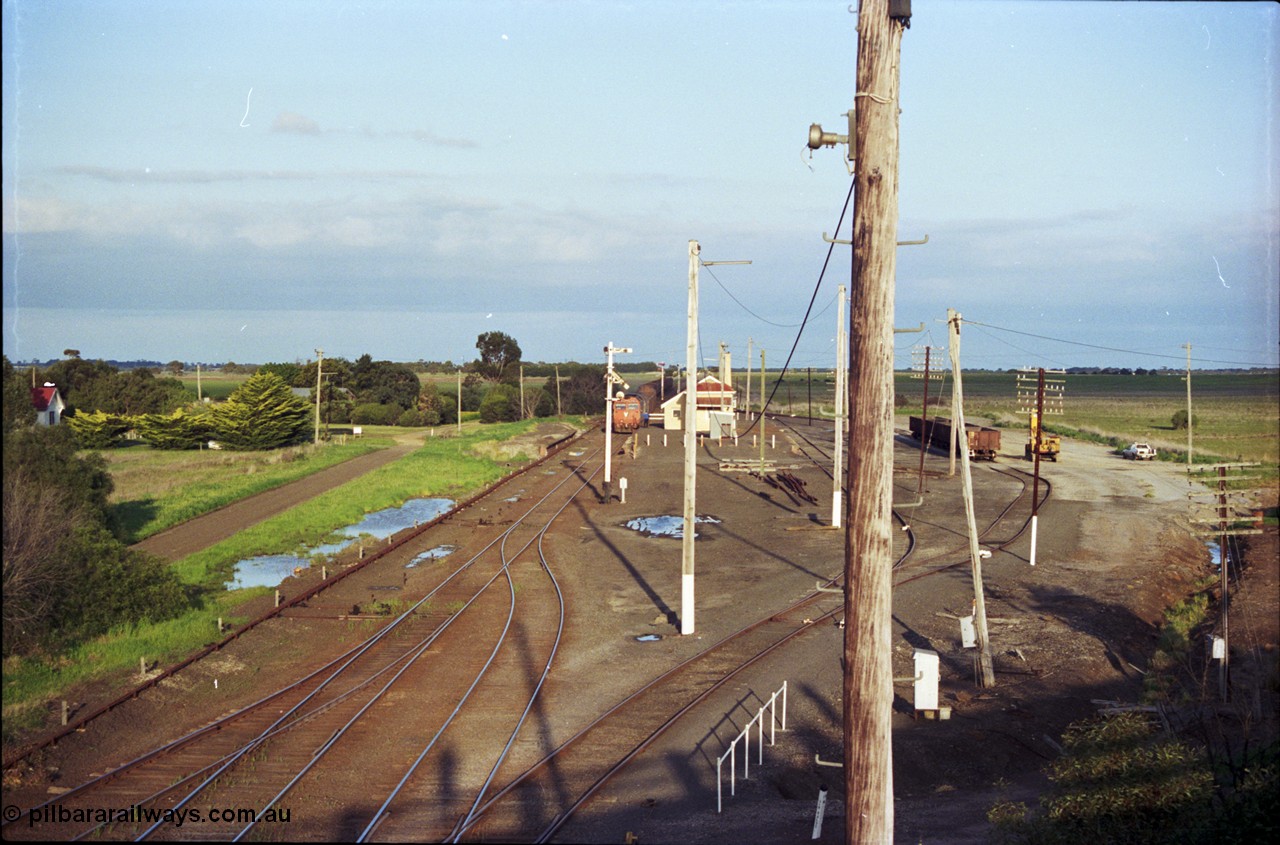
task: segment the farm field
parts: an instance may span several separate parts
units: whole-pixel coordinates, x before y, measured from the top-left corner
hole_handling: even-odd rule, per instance
[[[1181,376],[1168,374],[1136,376],[1096,374],[1053,375],[1066,381],[1064,413],[1046,419],[1048,430],[1122,447],[1133,441],[1149,441],[1168,459],[1186,461],[1186,429],[1175,429],[1171,421],[1175,412],[1186,409],[1186,388]],[[1274,480],[1280,457],[1280,373],[1200,373],[1192,372],[1193,454],[1196,462],[1241,461],[1262,463]],[[1018,410],[1015,372],[965,372],[964,385],[967,417],[988,420],[997,427],[1026,430],[1028,417]],[[832,416],[834,380],[830,370],[813,371],[811,385],[806,371],[789,373],[778,387],[771,409],[781,414],[807,415],[811,394],[813,416]],[[922,380],[902,371],[894,377],[898,414],[918,413],[923,396]],[[952,385],[949,377],[930,380],[930,407],[949,408]],[[760,408],[758,374],[752,374],[752,407]],[[766,377],[765,387],[771,393],[779,376],[771,370]],[[744,394],[743,374],[735,373],[735,386]]]

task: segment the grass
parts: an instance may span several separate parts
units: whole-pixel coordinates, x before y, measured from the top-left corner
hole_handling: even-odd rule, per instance
[[[4,664],[3,697],[3,733],[6,744],[15,736],[42,725],[50,701],[66,695],[66,691],[79,684],[89,682],[108,674],[136,672],[142,658],[150,664],[171,665],[196,650],[221,638],[216,621],[221,617],[226,625],[243,624],[245,617],[234,614],[234,607],[246,598],[268,592],[264,587],[253,592],[243,591],[235,595],[224,593],[211,597],[203,606],[176,619],[118,629],[75,647],[54,659],[9,657]]]
[[[424,446],[402,459],[379,468],[340,487],[313,498],[284,513],[249,527],[228,539],[173,564],[183,581],[212,589],[228,578],[235,562],[252,556],[290,552],[321,542],[334,531],[360,521],[369,512],[400,505],[410,498],[427,497],[457,498],[493,482],[505,474],[507,468],[476,454],[485,442],[506,439],[529,430],[535,423],[531,421],[489,426],[466,432],[460,437],[427,438]]]
[[[103,451],[115,485],[109,501],[113,517],[121,527],[125,541],[132,544],[173,526],[243,498],[289,483],[350,459],[390,445],[390,440],[370,437],[341,444],[330,443],[319,448],[304,446],[265,452],[180,451],[155,450],[143,444]]]

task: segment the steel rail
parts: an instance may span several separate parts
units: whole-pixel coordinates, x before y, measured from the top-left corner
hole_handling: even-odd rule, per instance
[[[300,701],[296,703],[264,730],[234,751],[182,778],[164,789],[134,803],[140,806],[172,791],[217,767],[215,771],[179,804],[179,809],[238,760],[268,739],[274,737],[336,705],[372,682],[412,654],[413,647],[397,656],[358,684],[311,711],[302,712],[302,708],[374,646],[389,635],[449,583],[465,571],[482,555],[505,536],[505,532],[489,543],[475,556],[402,614],[373,635],[304,677],[178,739],[150,751],[27,811],[66,801],[68,797],[81,794],[137,769],[141,766],[217,732],[286,694],[303,686],[330,670],[335,670]],[[557,487],[575,477],[571,471]],[[81,833],[79,838],[92,833],[91,829]],[[142,835],[149,835],[157,824]],[[513,530],[519,521],[507,531]]]
[[[268,810],[301,779],[370,707],[379,700],[391,687],[436,640],[503,572],[499,571],[475,592],[467,604],[405,653],[411,655],[402,668],[344,725],[333,734],[320,750],[313,754],[304,769],[290,780],[277,796],[260,809],[253,820],[235,837],[237,841],[262,819]],[[507,537],[516,530],[531,513],[543,504],[557,490],[575,476],[571,471],[524,514],[439,584],[405,611],[391,624],[374,636],[379,638],[410,617],[421,607],[437,595],[443,588],[469,569],[487,552],[499,543],[505,544]],[[265,741],[266,735],[257,736],[196,788],[173,809],[177,811],[212,783],[225,771],[245,754]],[[137,838],[144,839],[165,823],[160,820]],[[403,660],[406,655],[401,655],[395,662]]]
[[[502,487],[558,455],[580,436],[582,432],[574,432],[548,446],[547,455],[517,469],[459,503],[455,507],[413,530],[356,564],[334,574],[300,594],[238,627],[221,640],[206,646],[174,665],[49,735],[25,746],[3,762],[3,768],[8,769],[27,760],[35,753],[80,730],[89,723],[123,704],[198,661],[223,648],[250,630],[289,609],[306,601],[315,595],[385,556],[431,528],[451,518]]]
[[[564,503],[552,515],[536,536],[511,555],[507,554],[505,544],[516,526],[512,526],[504,535],[503,544],[500,550],[502,560],[501,573],[506,575],[510,592],[510,604],[506,622],[491,653],[452,712],[421,751],[356,839],[357,843],[366,841],[383,822],[390,806],[444,733],[448,729],[490,669],[506,639],[515,614],[516,600],[514,585],[510,575],[510,565],[536,541],[540,541],[552,523],[577,497],[599,471],[599,468],[590,474]],[[535,689],[517,726],[490,775],[490,780],[504,758],[535,699],[539,690]],[[563,596],[552,575],[559,601],[559,630],[563,629],[564,611]],[[554,488],[553,492],[576,475],[572,474]],[[554,655],[554,648],[543,675],[544,679]],[[550,492],[542,501],[550,497]]]

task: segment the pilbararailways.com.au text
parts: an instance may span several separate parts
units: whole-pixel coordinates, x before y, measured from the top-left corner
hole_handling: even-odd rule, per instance
[[[286,808],[273,808],[263,811],[245,808],[171,809],[141,807],[135,804],[125,808],[69,808],[55,803],[34,809],[28,813],[29,826],[34,827],[38,824],[118,824],[137,823],[150,824],[161,822],[181,828],[185,823],[195,824],[232,822],[242,824],[257,823],[286,823],[290,821],[291,810]]]

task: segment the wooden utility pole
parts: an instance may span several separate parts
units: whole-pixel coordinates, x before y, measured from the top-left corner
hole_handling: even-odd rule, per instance
[[[977,666],[980,687],[987,688],[994,686],[995,678],[988,633],[982,575],[981,554],[979,547],[973,498],[968,438],[965,429],[963,402],[962,374],[959,357],[961,316],[952,309],[948,309],[949,344],[953,382],[953,410],[952,417],[953,443],[959,437],[962,475],[962,490],[966,516],[974,595],[974,621],[978,646]]]
[[[322,381],[321,382],[322,374],[323,350],[319,348],[316,349],[317,359],[316,409],[315,416],[315,427],[314,444],[318,446],[320,434],[320,428]]]
[[[460,368],[457,373],[457,412],[456,416],[457,430],[458,435],[461,435],[462,394],[462,371]]]
[[[203,404],[201,377],[201,364],[197,362],[197,394],[199,403]]]
[[[893,697],[891,602],[892,581],[893,363],[893,328],[898,176],[899,56],[906,17],[890,18],[889,0],[862,0],[859,8],[854,133],[849,142],[856,155],[850,332],[850,375],[852,382],[849,436],[849,488],[858,494],[847,497],[845,565],[844,704],[844,744],[846,808],[846,843],[888,843],[893,841],[893,793],[891,728]]]
[[[919,469],[918,494],[922,494],[924,489],[924,468],[925,456],[930,439],[928,421],[928,408],[931,348],[926,345],[925,350],[923,400],[920,432],[921,446]]]
[[[1187,363],[1185,379],[1187,390],[1187,460],[1189,469],[1192,464],[1192,402],[1191,379],[1191,344],[1187,343],[1182,346],[1186,350],[1187,356]]]
[[[558,363],[555,367],[556,401],[557,405],[557,417],[562,418],[561,396]]]
[[[835,420],[833,470],[832,525],[836,529],[842,526],[843,494],[845,479],[843,449],[845,435],[846,405],[848,400],[847,377],[846,373],[848,360],[846,329],[846,288],[841,284],[838,288],[837,301],[838,305],[836,342],[837,350],[834,411]]]

